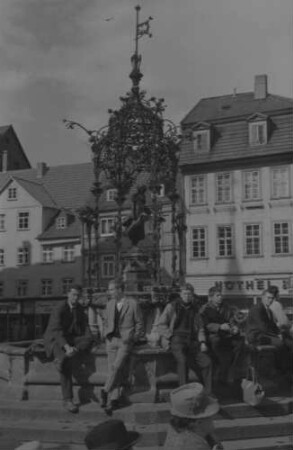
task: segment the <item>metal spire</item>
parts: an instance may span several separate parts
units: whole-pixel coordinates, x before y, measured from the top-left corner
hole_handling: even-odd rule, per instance
[[[141,8],[138,4],[135,8],[136,10],[136,16],[135,39],[135,49],[134,53],[131,58],[132,70],[129,76],[131,79],[133,84],[132,88],[132,92],[137,96],[139,92],[139,85],[140,81],[143,76],[140,70],[141,60],[142,60],[141,56],[138,52],[138,43],[139,39],[145,35],[152,37],[152,35],[150,32],[150,21],[154,19],[150,16],[145,22],[139,23],[139,13]]]

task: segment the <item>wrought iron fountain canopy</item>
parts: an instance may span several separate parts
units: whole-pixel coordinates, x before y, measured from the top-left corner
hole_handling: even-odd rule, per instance
[[[152,281],[157,285],[160,281],[160,209],[158,205],[158,196],[161,185],[165,184],[165,193],[173,204],[172,211],[172,233],[176,233],[176,203],[178,199],[176,188],[176,181],[178,165],[180,135],[176,126],[169,120],[164,119],[163,114],[165,110],[164,99],[146,98],[146,92],[140,89],[140,82],[143,76],[140,69],[142,58],[138,51],[139,39],[146,35],[151,37],[150,30],[151,17],[140,23],[139,19],[140,7],[136,5],[135,46],[134,53],[131,58],[132,70],[129,76],[132,81],[131,90],[124,96],[120,98],[121,104],[120,108],[116,110],[110,109],[108,124],[99,130],[89,130],[77,122],[65,121],[68,128],[81,127],[88,135],[93,155],[95,182],[92,191],[96,200],[96,206],[92,212],[97,218],[99,214],[99,199],[103,189],[100,182],[100,175],[102,171],[108,182],[116,191],[117,214],[116,235],[116,276],[122,276],[121,244],[123,227],[122,220],[122,207],[132,188],[136,185],[139,174],[145,171],[148,175],[147,189],[151,192],[152,203],[151,207],[152,215],[152,251],[150,257],[152,265]],[[172,251],[172,259],[173,276],[176,277],[176,252]],[[96,252],[98,252],[98,242],[96,242]]]

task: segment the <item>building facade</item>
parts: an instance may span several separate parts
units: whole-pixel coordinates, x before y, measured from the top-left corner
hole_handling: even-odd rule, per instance
[[[289,306],[292,295],[293,253],[293,230],[292,226],[293,208],[292,176],[293,172],[293,100],[268,93],[266,75],[255,76],[254,92],[235,94],[203,99],[189,112],[182,122],[183,133],[186,137],[182,146],[180,166],[183,179],[183,194],[185,199],[187,232],[186,237],[186,279],[193,284],[199,295],[206,296],[209,288],[215,284],[221,287],[225,296],[236,301],[240,307],[249,307],[269,284],[277,285],[285,305]]]

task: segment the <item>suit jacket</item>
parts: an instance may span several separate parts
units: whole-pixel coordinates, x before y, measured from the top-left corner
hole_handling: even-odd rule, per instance
[[[225,331],[220,330],[221,325],[225,323],[231,323],[233,319],[234,314],[234,310],[230,306],[223,303],[221,305],[218,309],[212,303],[208,302],[201,308],[201,311],[200,311],[205,328],[210,338],[211,338],[215,335],[219,335],[221,337],[225,337],[228,333]]]
[[[123,303],[119,316],[119,320],[118,325],[122,340],[126,343],[133,343],[139,340],[144,335],[144,331],[142,314],[141,309],[137,301],[133,298],[129,297],[125,297]],[[105,337],[109,337],[114,331],[115,327],[115,318],[116,300],[110,300],[107,304],[106,308],[105,321],[104,328],[105,326]]]
[[[61,347],[68,343],[68,338],[82,336],[91,337],[91,332],[88,325],[88,319],[83,307],[78,303],[75,310],[76,314],[75,319],[72,311],[67,301],[64,301],[54,309],[50,317],[48,325],[44,335],[44,343],[46,352],[48,357],[52,356],[53,347],[56,343]]]
[[[280,331],[274,320],[273,315],[270,319],[264,305],[261,303],[250,309],[247,320],[247,338],[249,343],[253,343],[255,344],[260,343],[261,338],[268,336],[279,336]]]

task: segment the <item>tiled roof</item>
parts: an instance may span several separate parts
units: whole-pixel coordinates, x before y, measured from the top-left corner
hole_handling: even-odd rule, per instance
[[[211,147],[209,151],[205,152],[194,152],[192,140],[187,139],[181,144],[180,162],[180,166],[188,166],[193,164],[218,162],[232,160],[238,161],[251,158],[285,154],[292,154],[293,144],[293,100],[271,95],[264,100],[254,100],[252,92],[248,94],[239,94],[235,97],[231,96],[225,96],[201,100],[186,117],[182,122],[183,126],[188,126],[188,124],[206,121],[212,124],[211,143]],[[251,146],[249,142],[249,134],[248,119],[255,113],[261,113],[268,116],[268,140],[265,145]],[[221,108],[224,105],[228,106],[230,101],[231,108],[225,109]]]
[[[69,215],[69,219],[66,228],[62,229],[56,229],[56,220],[60,215],[64,213],[63,209],[60,213],[55,216],[45,231],[37,237],[40,240],[67,239],[72,238],[76,238],[81,236],[81,224],[79,220],[73,214]]]
[[[24,180],[14,175],[14,179],[33,197],[37,200],[45,207],[56,208],[57,206],[56,204],[47,191],[45,187],[41,184],[34,181],[32,181]]]
[[[268,113],[273,111],[277,111],[289,108],[293,108],[293,99],[292,99],[270,94],[264,99],[255,100],[253,91],[248,93],[241,93],[234,95],[227,95],[201,99],[197,104],[185,117],[181,122],[182,126],[198,122],[208,121],[214,121],[237,117],[248,116],[257,112],[264,113]]]
[[[10,125],[6,125],[8,126],[0,126],[0,135],[1,135],[5,134],[7,130],[12,126]]]

